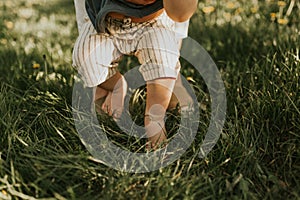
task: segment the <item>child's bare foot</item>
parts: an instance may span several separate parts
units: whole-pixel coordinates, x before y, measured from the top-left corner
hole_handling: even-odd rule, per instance
[[[155,150],[163,146],[167,140],[166,133],[164,117],[164,115],[161,115],[162,107],[163,106],[158,105],[154,105],[150,110],[149,115],[145,115],[145,129],[148,136],[148,141],[146,145],[146,151]],[[155,110],[159,112],[155,113]]]
[[[165,131],[161,131],[163,132],[159,133],[152,137],[149,137],[147,142],[146,145],[146,149],[147,151],[156,150],[160,148],[165,146],[167,141],[167,137],[166,136]]]

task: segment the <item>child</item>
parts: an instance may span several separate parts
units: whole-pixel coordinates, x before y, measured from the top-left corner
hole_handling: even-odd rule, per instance
[[[185,37],[187,29],[187,23],[175,23],[186,21],[190,18],[197,6],[197,0],[105,0],[87,0],[86,3],[87,12],[89,16],[84,18],[79,16],[85,16],[86,12],[78,11],[77,7],[83,7],[79,0],[75,0],[76,14],[80,35],[76,41],[73,53],[73,58],[74,64],[81,76],[87,87],[96,87],[95,96],[95,101],[99,98],[107,96],[102,108],[107,107],[107,112],[117,118],[123,107],[123,102],[126,90],[126,82],[121,74],[117,71],[116,66],[119,59],[125,54],[137,56],[141,64],[140,71],[147,83],[147,91],[145,117],[144,122],[149,141],[147,147],[155,149],[166,140],[164,121],[164,116],[170,100],[180,66],[178,61],[179,55],[179,47],[181,39],[175,31],[176,27],[181,24],[181,27],[185,27],[181,33]],[[112,95],[115,93],[117,98]]]

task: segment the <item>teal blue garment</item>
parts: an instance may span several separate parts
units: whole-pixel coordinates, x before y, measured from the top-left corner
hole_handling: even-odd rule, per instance
[[[125,15],[126,16],[136,17],[140,18],[151,14],[163,8],[163,0],[158,0],[151,4],[147,5],[139,5],[132,3],[128,2],[125,0],[87,0],[85,1],[86,5],[86,9],[90,19],[98,33],[104,33],[105,31],[105,19],[106,15],[110,12],[117,12]]]

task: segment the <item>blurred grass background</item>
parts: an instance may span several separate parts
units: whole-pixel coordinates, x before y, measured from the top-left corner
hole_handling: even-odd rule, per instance
[[[0,0],[1,13],[0,18],[0,146],[0,199],[196,199],[300,199],[299,173],[300,167],[300,150],[299,146],[300,128],[300,108],[299,75],[300,71],[299,46],[300,3],[296,0],[277,1],[273,0],[236,0],[230,1],[204,0],[199,2],[199,8],[191,20],[189,35],[200,43],[210,54],[218,66],[226,87],[228,107],[226,124],[220,139],[212,152],[203,160],[196,157],[197,148],[208,125],[209,113],[209,98],[203,81],[188,63],[183,61],[182,74],[189,78],[202,104],[201,109],[203,117],[199,123],[199,137],[184,156],[171,165],[158,171],[144,174],[131,174],[119,172],[93,161],[78,137],[72,117],[71,106],[72,88],[77,75],[71,66],[71,53],[77,34],[73,4],[72,0],[31,1],[17,0],[6,1]],[[126,143],[123,134],[113,134],[114,128],[107,118],[106,126],[112,139],[120,143]],[[125,68],[133,65],[135,61],[127,57],[121,64]],[[142,112],[141,107],[136,107],[136,112]]]

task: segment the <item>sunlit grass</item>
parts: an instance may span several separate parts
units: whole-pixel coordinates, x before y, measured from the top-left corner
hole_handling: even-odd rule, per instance
[[[95,162],[79,139],[73,122],[71,105],[73,84],[77,76],[71,65],[71,53],[77,34],[73,4],[71,0],[33,1],[8,1],[0,0],[1,13],[0,18],[0,143],[0,199],[168,199],[300,199],[299,173],[300,155],[299,141],[300,135],[300,85],[299,35],[300,5],[298,1],[216,1],[212,0],[200,1],[198,11],[191,20],[190,29],[190,36],[198,41],[212,56],[220,70],[226,89],[228,106],[226,123],[220,139],[208,157],[202,160],[196,155],[209,121],[209,96],[204,82],[188,63],[183,60],[182,74],[187,77],[195,91],[200,103],[201,116],[197,138],[190,148],[179,160],[167,167],[154,172],[143,174],[132,174],[116,171],[102,164]],[[101,116],[108,137],[117,144],[133,151],[143,151],[144,140],[138,141],[120,132],[110,117]],[[141,90],[132,99],[131,111],[137,123],[142,124],[145,93]],[[168,130],[176,130],[176,113],[169,113]],[[121,64],[124,70],[132,65],[136,67],[136,60],[126,57]]]

